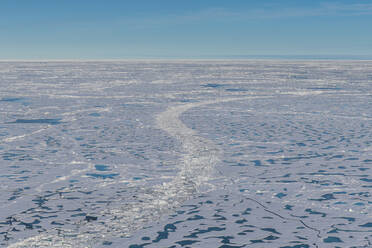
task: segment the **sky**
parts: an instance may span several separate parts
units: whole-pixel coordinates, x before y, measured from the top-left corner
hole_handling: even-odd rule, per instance
[[[240,58],[252,56],[279,56],[368,57],[372,58],[372,0],[341,0],[337,1],[301,0],[150,0],[0,0],[0,59],[117,59],[140,58]]]

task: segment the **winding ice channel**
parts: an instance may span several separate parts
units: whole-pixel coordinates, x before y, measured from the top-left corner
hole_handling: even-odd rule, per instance
[[[242,97],[238,98],[225,98],[217,100],[189,103],[170,107],[156,117],[157,126],[182,143],[184,154],[178,165],[180,172],[170,181],[146,190],[143,194],[137,196],[140,200],[125,205],[118,209],[106,209],[100,214],[111,221],[86,223],[81,225],[75,230],[60,230],[58,234],[44,234],[28,238],[20,242],[10,245],[9,248],[43,247],[93,247],[98,244],[96,240],[103,240],[112,236],[124,236],[143,226],[147,222],[158,219],[161,215],[178,206],[197,192],[208,190],[214,185],[208,185],[208,180],[215,174],[214,167],[219,160],[220,151],[211,141],[201,137],[193,130],[187,127],[179,118],[181,114],[190,109],[206,105],[255,98],[253,97]]]

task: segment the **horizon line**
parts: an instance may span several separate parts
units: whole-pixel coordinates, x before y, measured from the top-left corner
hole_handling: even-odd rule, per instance
[[[157,61],[162,60],[303,60],[307,61],[311,60],[318,61],[325,61],[329,60],[342,61],[368,61],[372,60],[372,55],[308,55],[303,55],[215,55],[193,56],[139,56],[116,58],[6,58],[0,59],[0,62],[39,62],[48,61],[55,62],[72,61],[80,62],[88,61],[134,61],[153,60]]]

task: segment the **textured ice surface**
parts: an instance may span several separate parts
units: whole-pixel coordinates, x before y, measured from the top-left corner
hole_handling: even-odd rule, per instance
[[[234,61],[134,61],[126,62],[1,62],[0,68],[0,247],[280,247],[295,248],[318,247],[372,247],[372,172],[372,62],[328,61],[324,62]]]

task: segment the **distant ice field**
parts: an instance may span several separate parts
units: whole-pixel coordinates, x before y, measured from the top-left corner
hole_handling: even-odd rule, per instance
[[[372,61],[232,61],[181,61],[24,62],[0,62],[0,247],[20,248],[28,247],[124,247],[137,248],[182,247],[225,248],[246,247],[261,248],[272,247],[285,248],[372,247]]]

